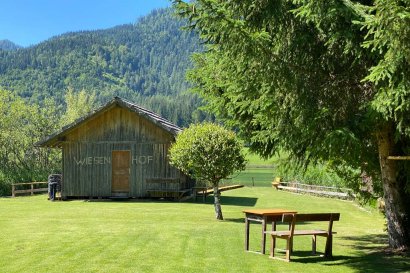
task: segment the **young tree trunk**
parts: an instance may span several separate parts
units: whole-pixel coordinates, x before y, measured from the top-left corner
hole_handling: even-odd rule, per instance
[[[216,219],[221,220],[223,220],[223,218],[220,201],[220,194],[219,190],[218,185],[214,185],[213,188],[214,194],[214,206],[216,215]]]
[[[406,200],[406,194],[408,199],[409,197],[405,188],[405,177],[399,177],[399,170],[397,160],[389,160],[388,155],[397,155],[397,150],[395,146],[393,131],[393,126],[387,126],[379,132],[378,131],[377,137],[382,180],[384,194],[385,208],[389,241],[389,246],[393,249],[403,251],[408,250],[410,245],[410,227],[409,223],[410,209],[408,200]]]

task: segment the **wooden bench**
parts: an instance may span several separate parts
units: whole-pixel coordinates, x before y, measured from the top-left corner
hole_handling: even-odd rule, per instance
[[[151,198],[171,198],[178,201],[182,201],[185,197],[191,193],[191,189],[185,188],[185,183],[178,178],[150,178],[146,179],[147,189],[146,191],[148,196]]]
[[[281,182],[281,178],[279,177],[275,177],[274,181],[270,184],[272,184],[272,188],[273,187],[277,190],[278,190],[278,186],[279,188]]]
[[[187,195],[187,194],[191,192],[191,189],[183,189],[181,190],[147,190],[147,192],[150,198],[171,198],[177,201],[182,201]]]
[[[282,222],[289,224],[289,229],[281,231],[267,231],[264,233],[271,235],[271,240],[270,257],[276,259],[284,260],[289,262],[291,253],[293,249],[293,237],[295,236],[308,235],[312,236],[312,253],[315,254],[316,252],[316,248],[317,236],[326,237],[326,244],[325,248],[324,257],[332,257],[332,250],[333,236],[336,232],[332,231],[333,225],[333,221],[338,221],[340,217],[340,213],[315,213],[311,214],[284,214],[282,218]],[[297,223],[304,222],[314,222],[317,221],[328,221],[328,226],[327,230],[322,229],[302,230],[296,229]],[[276,239],[278,238],[286,240],[286,254],[285,258],[275,257]]]

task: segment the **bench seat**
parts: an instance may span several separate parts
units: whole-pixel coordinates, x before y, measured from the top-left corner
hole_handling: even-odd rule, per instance
[[[327,237],[328,231],[326,230],[295,230],[293,234],[293,236],[306,235],[326,235]],[[287,236],[289,236],[291,232],[289,231],[267,231],[264,233],[272,235],[273,234],[278,237]],[[332,230],[332,234],[337,234],[337,232],[333,232]]]

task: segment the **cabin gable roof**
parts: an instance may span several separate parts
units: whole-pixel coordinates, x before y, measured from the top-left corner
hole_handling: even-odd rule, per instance
[[[60,147],[62,142],[65,140],[65,136],[69,134],[79,127],[95,118],[112,109],[118,107],[126,109],[140,117],[155,125],[172,136],[175,137],[182,129],[164,118],[155,113],[151,111],[141,107],[131,102],[126,100],[119,97],[114,97],[114,99],[97,109],[82,117],[78,119],[72,123],[63,127],[55,133],[36,143],[35,146],[44,147]]]

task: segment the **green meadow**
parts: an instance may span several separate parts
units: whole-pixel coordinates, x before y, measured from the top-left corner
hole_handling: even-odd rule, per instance
[[[223,192],[222,199],[222,208],[225,220],[219,221],[214,219],[212,196],[208,197],[205,203],[198,201],[175,202],[146,200],[114,201],[48,201],[45,195],[0,199],[0,272],[203,272],[344,272],[410,272],[410,257],[390,255],[383,250],[387,244],[384,219],[378,211],[363,208],[352,202],[282,192],[266,187],[245,187],[239,189]],[[334,238],[333,259],[329,260],[310,254],[310,237],[304,236],[295,238],[292,262],[288,263],[270,259],[268,254],[263,255],[244,251],[244,217],[242,210],[251,208],[282,208],[293,209],[299,212],[341,212],[341,219],[333,225],[337,234]],[[257,252],[260,245],[260,224],[251,224],[250,249]],[[318,251],[324,250],[324,239],[319,237]],[[315,223],[315,227],[322,225]]]
[[[247,186],[256,186],[271,187],[271,183],[276,177],[280,177],[282,181],[296,181],[307,184],[338,187],[346,187],[344,180],[329,169],[327,168],[325,164],[309,165],[306,170],[300,169],[293,166],[296,164],[290,165],[286,165],[289,161],[287,154],[283,152],[268,159],[262,159],[258,155],[250,153],[248,149],[244,147],[244,152],[246,156],[247,166],[245,170],[233,174],[230,179],[226,179],[221,183],[226,184],[241,184]]]
[[[261,158],[258,155],[250,153],[248,149],[244,147],[244,152],[246,156],[247,166],[245,170],[236,173],[231,176],[231,179],[224,180],[222,183],[227,185],[232,184],[241,184],[247,186],[254,186],[271,187],[271,182],[274,180],[275,164],[278,160],[277,156],[271,159],[265,160]]]

